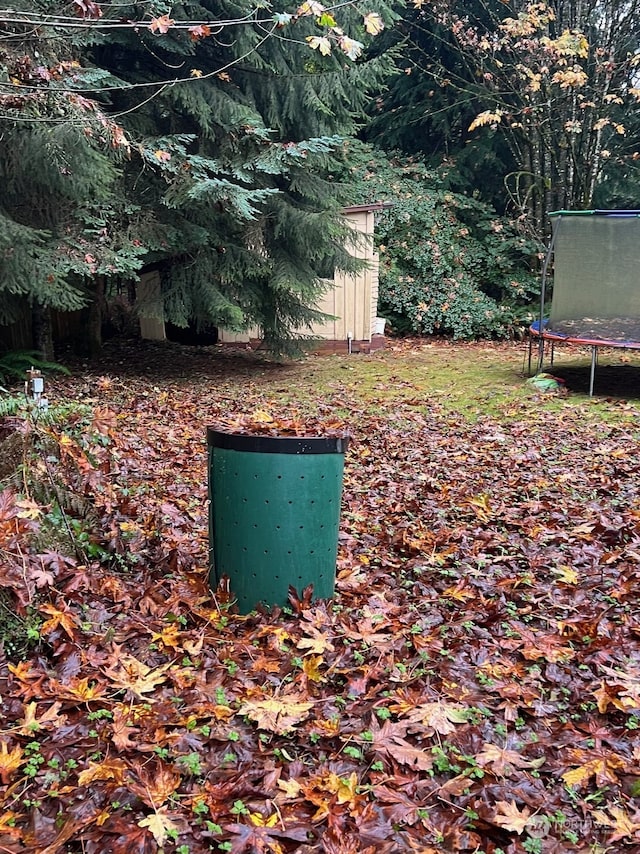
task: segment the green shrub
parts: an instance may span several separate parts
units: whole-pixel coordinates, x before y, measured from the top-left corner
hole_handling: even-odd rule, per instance
[[[69,374],[69,370],[64,366],[55,362],[50,362],[42,359],[39,351],[13,351],[0,356],[0,384],[6,384],[25,378],[26,373],[29,368],[33,367],[41,371],[57,371],[65,374]]]
[[[533,318],[539,284],[531,269],[538,261],[538,248],[518,232],[513,223],[497,216],[493,209],[478,200],[449,191],[440,177],[421,162],[405,158],[392,158],[372,148],[357,144],[349,148],[358,190],[369,200],[393,201],[393,207],[380,216],[375,231],[380,254],[380,283],[379,312],[389,319],[396,331],[416,334],[447,334],[459,339],[508,336],[514,332],[514,327]]]

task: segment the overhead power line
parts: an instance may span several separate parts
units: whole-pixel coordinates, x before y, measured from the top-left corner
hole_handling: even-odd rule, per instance
[[[208,27],[216,29],[253,23],[264,25],[272,24],[277,16],[259,17],[260,9],[256,7],[246,15],[237,18],[218,20],[173,20],[170,15],[160,16],[150,16],[149,18],[133,20],[125,18],[114,19],[109,17],[91,18],[80,18],[76,16],[50,15],[43,13],[19,11],[10,9],[0,9],[0,24],[8,25],[17,24],[58,29],[86,29],[99,30],[122,29],[149,29],[153,22],[160,17],[171,19],[170,29],[187,30],[196,27]],[[322,7],[323,11],[332,12],[348,6],[358,6],[358,0],[341,0]],[[110,4],[107,8],[116,7],[122,4]],[[309,11],[300,16],[309,16]]]

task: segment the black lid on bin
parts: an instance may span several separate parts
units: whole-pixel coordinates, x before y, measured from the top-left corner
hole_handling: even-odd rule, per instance
[[[210,427],[207,431],[207,445],[217,448],[247,452],[293,454],[312,454],[345,453],[349,442],[349,436],[324,437],[314,436],[307,437],[297,436],[271,436],[259,434],[246,434],[225,432]]]

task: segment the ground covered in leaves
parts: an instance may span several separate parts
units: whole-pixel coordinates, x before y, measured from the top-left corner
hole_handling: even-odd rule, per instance
[[[0,852],[50,854],[199,854],[203,852],[368,852],[596,852],[640,850],[640,407],[632,401],[537,395],[521,377],[522,347],[418,346],[368,356],[328,357],[280,367],[248,356],[182,349],[117,352],[94,370],[77,365],[72,377],[51,381],[51,417],[3,419],[0,440],[19,435],[25,466],[5,475],[0,501],[0,618],[4,640],[0,663]],[[332,601],[311,601],[300,592],[287,607],[239,616],[207,586],[206,426],[218,419],[257,413],[271,418],[344,420],[353,437],[346,459],[336,596]],[[444,366],[460,374],[482,361],[500,366],[509,386],[495,389],[493,408],[453,405]],[[490,382],[477,396],[492,397]]]

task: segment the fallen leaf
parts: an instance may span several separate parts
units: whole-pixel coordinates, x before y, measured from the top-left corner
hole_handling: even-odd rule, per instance
[[[114,781],[118,786],[123,783],[128,767],[126,763],[118,759],[109,759],[102,762],[89,762],[89,766],[78,774],[78,785],[85,787],[96,781]]]
[[[0,743],[0,778],[4,784],[8,784],[13,774],[23,763],[23,758],[24,752],[20,745],[16,745],[10,752],[6,741],[2,740]]]
[[[630,837],[637,837],[637,834],[640,829],[640,815],[637,811],[633,820],[626,811],[620,807],[615,805],[607,807],[609,815],[602,810],[595,810],[591,813],[593,818],[599,825],[612,828],[614,832],[608,838],[606,843],[609,845],[614,842]]]
[[[177,835],[179,831],[179,827],[165,814],[157,810],[155,813],[137,822],[139,827],[148,829],[157,843],[161,848],[170,837],[170,834]]]
[[[511,802],[499,801],[496,804],[497,811],[494,816],[493,821],[499,826],[508,831],[516,833],[520,835],[527,829],[531,815],[531,811],[526,806],[520,811],[513,799]]]
[[[155,669],[146,665],[131,655],[123,655],[118,662],[104,671],[115,687],[129,691],[135,696],[139,697],[155,690],[158,686],[166,681],[166,671],[172,664],[166,664]]]
[[[516,769],[529,768],[539,768],[544,762],[544,758],[541,760],[529,760],[525,759],[516,751],[505,748],[501,748],[493,744],[485,743],[481,751],[475,757],[476,762],[482,767],[489,767],[493,773],[499,776],[508,776],[513,773]]]
[[[455,731],[455,724],[467,723],[469,716],[469,711],[467,707],[457,704],[442,702],[437,702],[419,705],[406,716],[413,724],[417,723],[442,735],[446,735]]]
[[[50,729],[58,726],[62,726],[67,719],[65,715],[58,715],[62,705],[59,701],[44,709],[39,719],[37,716],[37,702],[30,702],[24,706],[24,717],[18,721],[18,727],[16,731],[24,735],[31,735],[43,729]]]
[[[53,633],[60,626],[70,639],[75,640],[75,631],[77,627],[77,622],[73,614],[67,610],[59,610],[53,604],[46,603],[38,607],[41,612],[49,615],[49,619],[44,622],[40,628],[40,634],[46,635]]]
[[[285,734],[308,717],[309,712],[314,706],[313,702],[303,700],[297,695],[282,695],[278,697],[274,697],[261,700],[250,700],[243,702],[237,714],[245,715],[255,722],[259,728],[268,731],[278,734]]]

